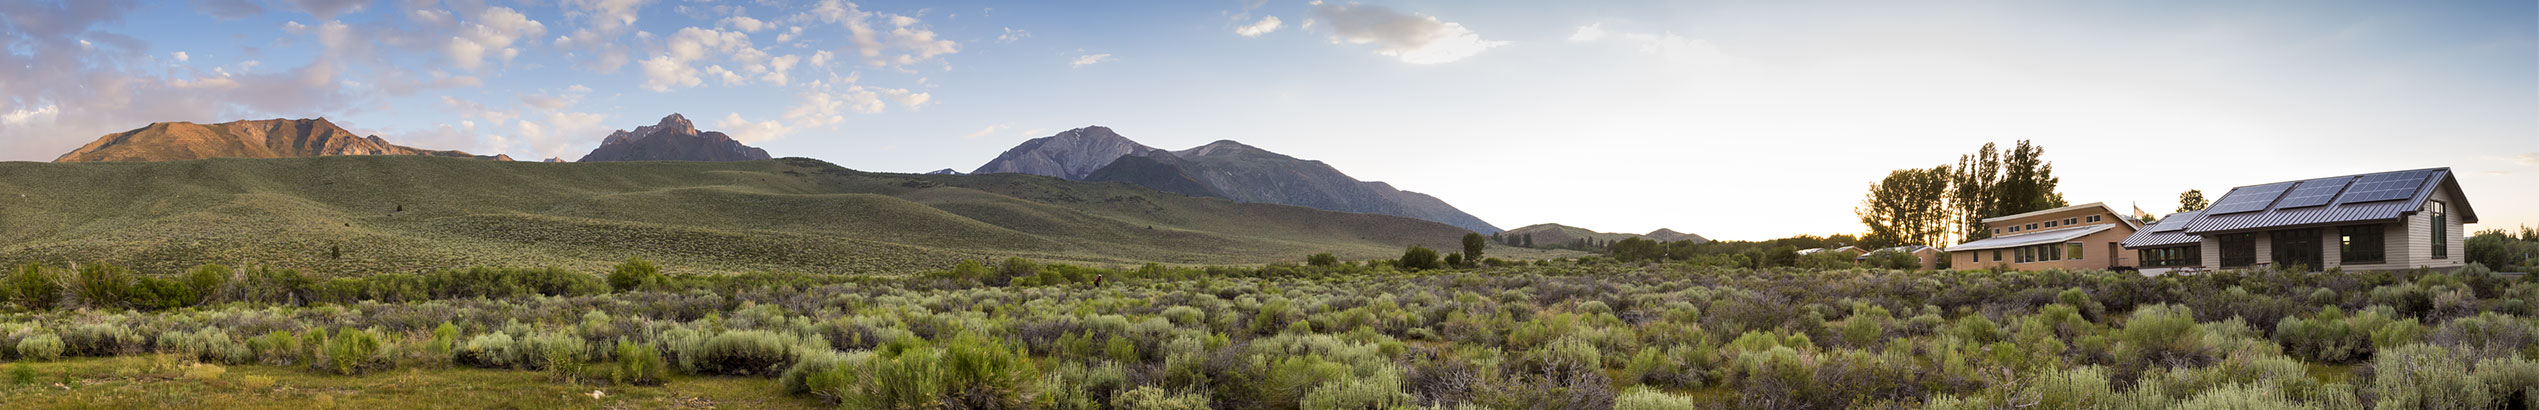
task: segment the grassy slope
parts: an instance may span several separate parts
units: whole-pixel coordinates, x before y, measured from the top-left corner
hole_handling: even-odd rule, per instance
[[[662,162],[552,164],[421,157],[351,156],[283,159],[224,159],[143,163],[0,163],[0,261],[108,261],[162,273],[202,263],[268,263],[328,273],[377,273],[472,265],[554,266],[593,271],[637,255],[690,271],[903,272],[947,266],[962,258],[1014,256],[1091,263],[1258,263],[1301,259],[1304,254],[1329,250],[1352,258],[1396,257],[1405,245],[1451,246],[1464,230],[1416,219],[1185,197],[1123,184],[1074,182],[1028,175],[927,176],[857,172],[806,159],[728,163]],[[343,259],[327,257],[332,247],[342,247]]]

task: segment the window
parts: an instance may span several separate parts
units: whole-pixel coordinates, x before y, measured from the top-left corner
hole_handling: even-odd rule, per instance
[[[2102,216],[2098,215],[2091,215],[2086,218],[2087,222],[2096,223],[2102,221]]]
[[[1992,250],[1992,260],[1995,262],[1999,262],[2003,260],[2003,251],[1998,249]]]
[[[2078,218],[2068,218],[2062,222],[2065,225],[2074,225],[2078,223]]]
[[[2429,201],[2426,206],[2431,215],[2431,259],[2445,259],[2448,255],[2448,244],[2449,244],[2447,220],[2447,208],[2445,203],[2438,201]]]
[[[2378,225],[2339,227],[2340,241],[2340,261],[2346,264],[2368,264],[2383,263],[2385,251],[2383,229]]]
[[[2080,260],[2084,258],[2083,244],[2079,242],[2071,242],[2065,244],[2066,251],[2064,252],[2069,260]]]
[[[2021,247],[2017,249],[2018,263],[2025,263],[2034,262],[2036,256],[2033,247]]]
[[[2032,223],[2025,225],[2026,230],[2033,230],[2038,229],[2038,224]]]
[[[1995,235],[1998,235],[2002,233],[2002,229],[1998,228],[1994,228],[1991,232]]]
[[[2200,245],[2191,245],[2187,246],[2145,249],[2140,250],[2144,267],[2164,267],[2195,266],[2201,264]]]
[[[2047,244],[2045,245],[2038,245],[2041,254],[2045,254],[2046,257],[2041,260],[2062,260],[2062,254],[2061,247],[2057,246],[2054,244]]]
[[[2044,223],[2044,228],[2052,228],[2058,226],[2058,221],[2048,221]]]
[[[2019,232],[2022,229],[2018,226],[2011,226],[2010,228],[2009,226],[2009,231],[2013,233]]]
[[[2228,268],[2246,267],[2254,264],[2255,256],[2255,247],[2254,234],[2247,233],[2221,235],[2218,239],[2221,247],[2220,263],[2221,267]]]

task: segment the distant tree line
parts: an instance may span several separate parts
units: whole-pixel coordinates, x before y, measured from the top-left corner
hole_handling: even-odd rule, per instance
[[[1854,212],[1866,228],[1858,245],[1870,248],[1904,245],[1944,245],[1956,241],[1980,239],[1992,236],[1980,221],[1987,218],[2068,206],[2067,202],[2057,190],[2059,177],[2054,176],[2052,162],[2042,159],[2044,148],[2022,139],[2006,152],[1989,142],[1975,152],[1961,156],[1955,165],[1896,170],[1869,187],[1866,197]]]

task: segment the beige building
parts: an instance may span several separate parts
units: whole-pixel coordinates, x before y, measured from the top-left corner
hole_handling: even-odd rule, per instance
[[[2322,178],[2235,187],[2205,210],[2175,214],[2126,239],[2124,247],[2137,253],[2147,274],[2214,270],[2295,267],[2311,271],[2338,268],[2345,270],[2400,270],[2420,268],[2454,268],[2464,265],[2465,224],[2477,222],[2476,215],[2447,167]]]
[[[1982,221],[1992,237],[1959,244],[1948,249],[1952,267],[1958,269],[1977,269],[2003,267],[2019,270],[2064,269],[2073,270],[2105,269],[2135,266],[2134,261],[2122,248],[2121,241],[2141,229],[2137,221],[2123,216],[2102,203],[2090,203],[1986,219]]]

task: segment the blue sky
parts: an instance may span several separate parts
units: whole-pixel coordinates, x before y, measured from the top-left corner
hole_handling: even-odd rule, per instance
[[[941,2],[264,0],[102,1],[0,0],[7,52],[0,59],[0,160],[48,160],[102,135],[155,122],[320,117],[409,146],[576,159],[611,131],[650,124],[673,111],[783,156],[807,156],[871,171],[969,170],[1024,139],[1097,123],[1158,148],[1179,149],[1227,138],[1334,165],[1357,177],[1435,195],[1504,228],[1551,221],[1604,230],[1641,232],[1663,227],[1734,240],[1859,231],[1851,212],[1866,186],[1894,168],[1939,166],[1984,143],[2031,139],[2048,148],[2069,199],[2169,211],[2177,193],[2322,176],[2439,166],[2455,167],[2488,228],[2539,222],[2539,6],[2527,1],[2417,3],[2379,2],[1957,2],[1341,1]]]

